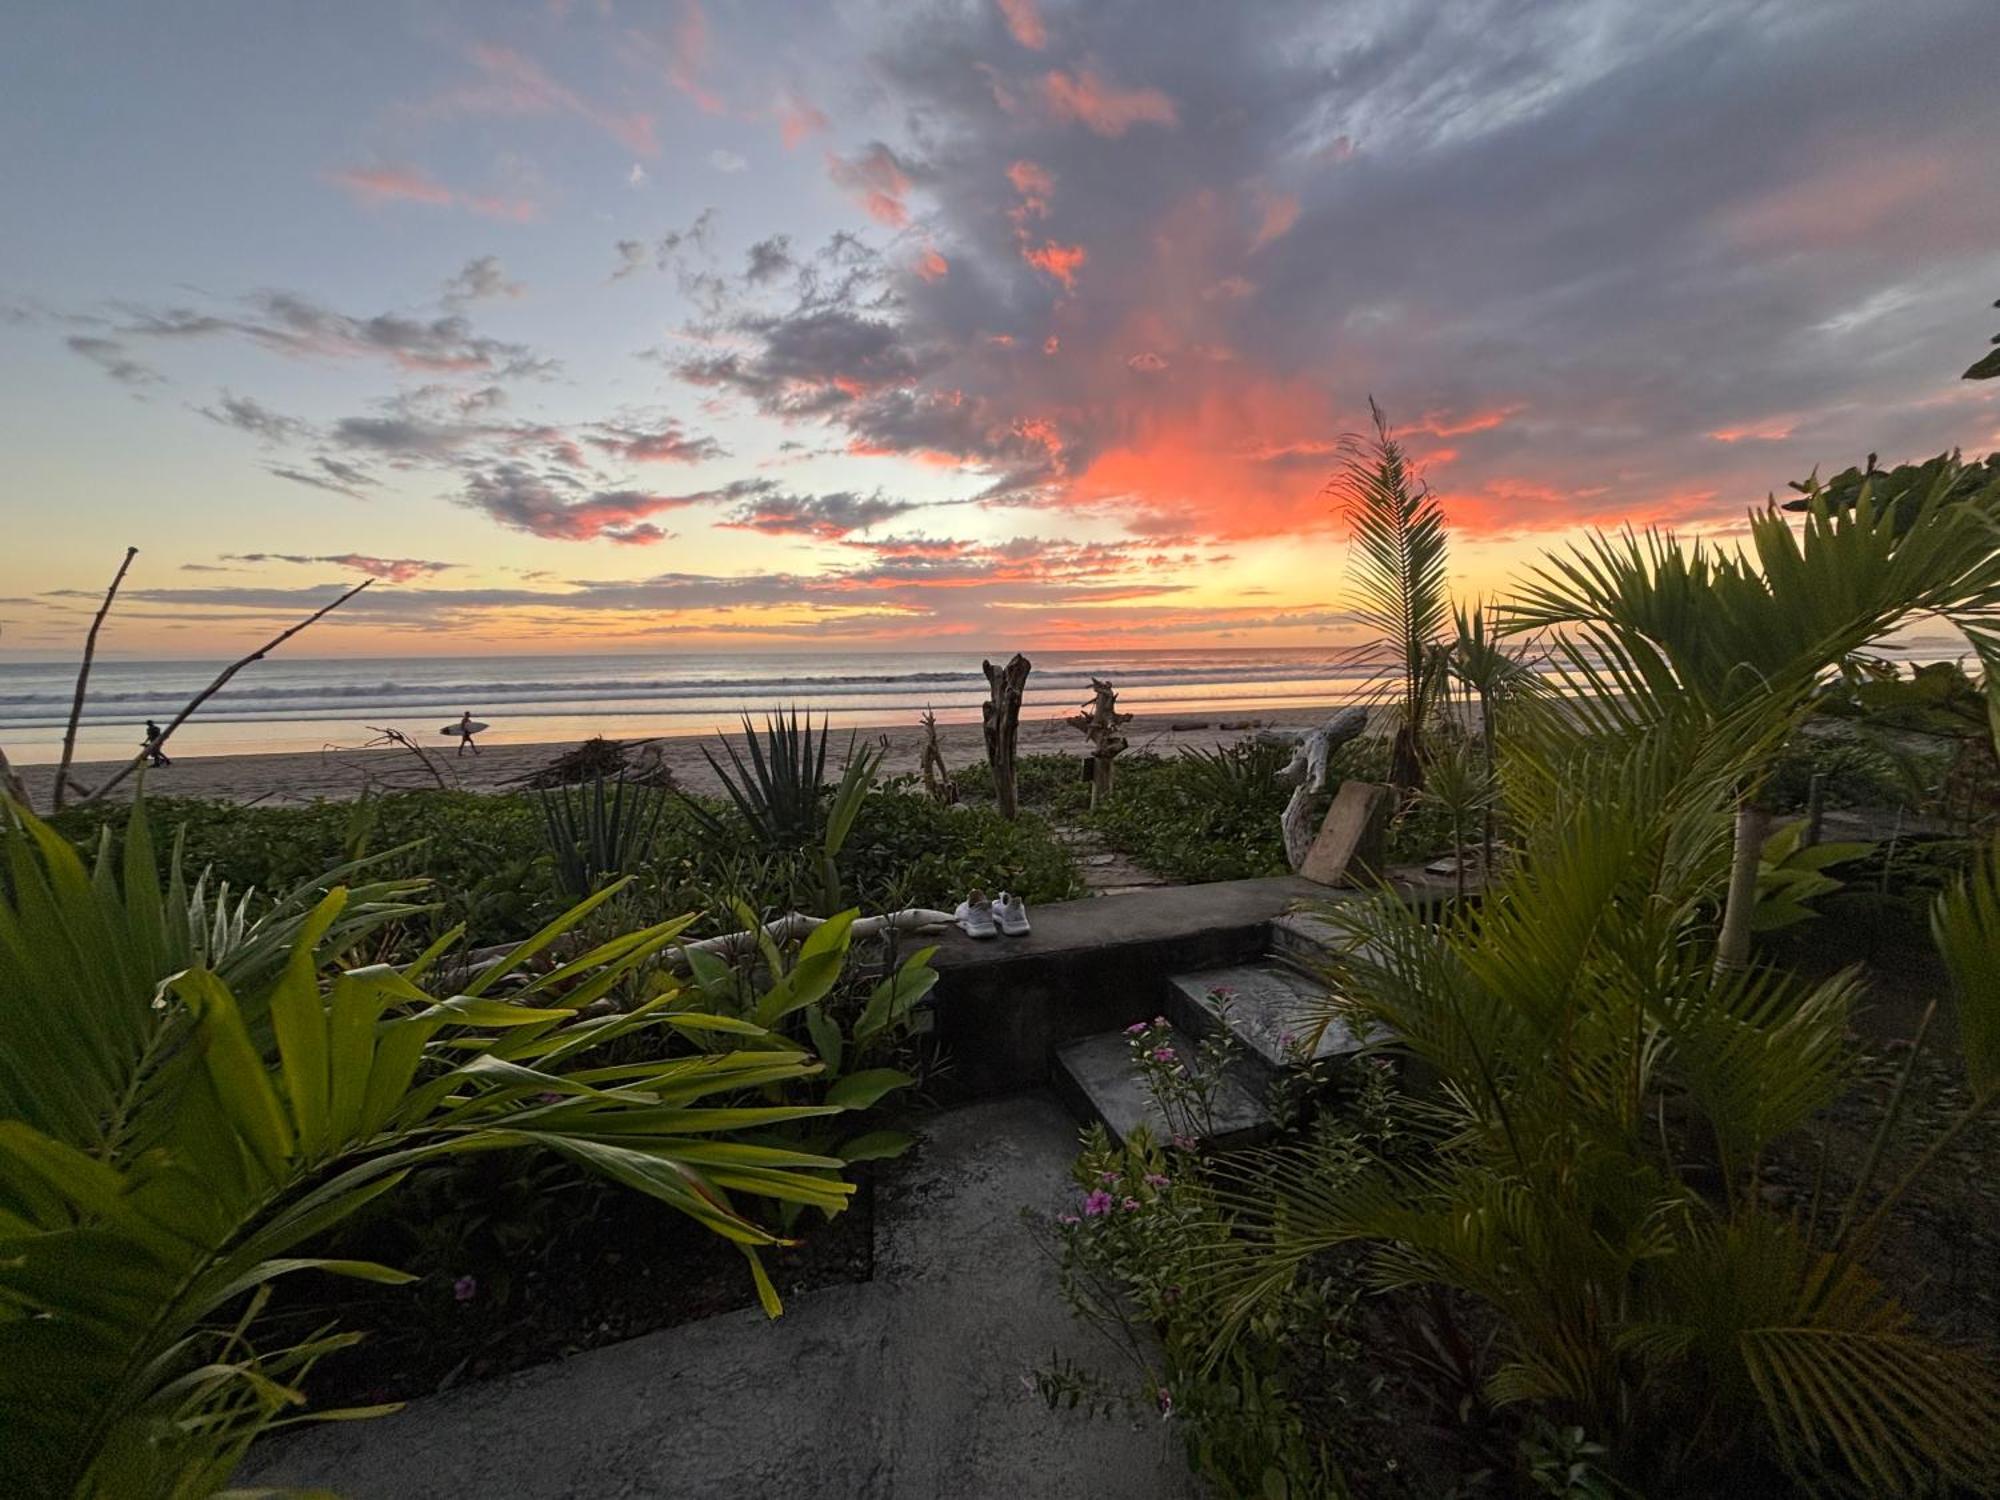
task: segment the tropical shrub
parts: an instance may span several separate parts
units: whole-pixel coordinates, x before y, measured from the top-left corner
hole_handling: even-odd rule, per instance
[[[1473,1299],[1493,1321],[1499,1342],[1483,1386],[1492,1403],[1580,1425],[1608,1448],[1607,1471],[1653,1496],[1849,1486],[1875,1493],[1922,1493],[1941,1483],[1983,1488],[2000,1476],[2000,1383],[1983,1357],[1926,1337],[1870,1264],[1888,1212],[1932,1159],[1930,1150],[1884,1192],[1868,1161],[1844,1201],[1781,1214],[1761,1194],[1759,1164],[1840,1094],[1854,1063],[1847,1028],[1862,982],[1849,970],[1811,984],[1770,968],[1716,969],[1714,917],[1731,868],[1732,801],[1745,764],[1744,738],[1710,733],[1711,721],[1693,704],[1627,735],[1580,734],[1554,718],[1504,768],[1519,850],[1476,909],[1424,915],[1385,901],[1342,910],[1357,942],[1331,973],[1334,1010],[1393,1039],[1439,1080],[1427,1150],[1355,1174],[1348,1157],[1305,1146],[1250,1159],[1217,1197],[1238,1231],[1206,1286],[1229,1310],[1218,1350],[1322,1255],[1347,1244],[1369,1247],[1374,1285],[1402,1296],[1437,1290]],[[1939,941],[1960,980],[1960,1024],[1974,1096],[1947,1141],[2000,1099],[2000,883],[1990,868],[1938,904]]]
[[[0,913],[0,1384],[11,1484],[25,1494],[121,1497],[207,1494],[221,1485],[254,1437],[303,1403],[299,1384],[316,1360],[348,1339],[330,1332],[279,1348],[259,1348],[260,1319],[277,1283],[300,1270],[391,1283],[404,1274],[381,1264],[312,1255],[313,1243],[427,1164],[490,1152],[548,1152],[664,1202],[741,1248],[769,1312],[779,1303],[755,1253],[779,1237],[737,1201],[740,1197],[838,1210],[851,1192],[834,1157],[743,1141],[742,1133],[840,1112],[840,1103],[769,1104],[756,1091],[814,1075],[823,1064],[767,1028],[824,997],[846,957],[844,925],[756,1008],[765,1023],[705,1013],[657,960],[687,925],[685,918],[617,936],[564,963],[547,963],[551,948],[618,888],[607,887],[441,999],[422,986],[459,934],[453,932],[404,966],[347,962],[397,912],[396,889],[359,895],[337,884],[313,900],[282,900],[263,922],[194,919],[200,905],[175,874],[158,881],[141,810],[130,821],[121,873],[106,845],[92,871],[62,838],[16,807],[5,830],[6,890]],[[624,1009],[586,1015],[596,1000],[616,998]]]

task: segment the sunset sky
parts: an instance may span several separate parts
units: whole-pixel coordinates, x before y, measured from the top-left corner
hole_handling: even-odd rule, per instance
[[[2000,325],[2000,6],[1990,0],[1836,3],[1186,3],[1126,0],[781,5],[743,2],[68,4],[13,5],[0,25],[0,443],[6,454],[0,657],[72,651],[125,544],[142,549],[106,646],[119,655],[226,655],[371,573],[381,581],[315,636],[315,655],[715,648],[1306,645],[1340,638],[1343,543],[1322,487],[1372,393],[1407,438],[1455,523],[1455,571],[1465,591],[1495,593],[1532,554],[1588,523],[1721,528],[1810,468],[2000,446],[2000,384],[1957,380]]]

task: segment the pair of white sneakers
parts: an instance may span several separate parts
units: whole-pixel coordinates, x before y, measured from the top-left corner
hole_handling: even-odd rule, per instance
[[[994,900],[988,901],[983,892],[975,890],[956,909],[954,919],[967,935],[976,939],[990,938],[1002,934],[1012,937],[1025,936],[1031,931],[1025,901],[1002,890]]]

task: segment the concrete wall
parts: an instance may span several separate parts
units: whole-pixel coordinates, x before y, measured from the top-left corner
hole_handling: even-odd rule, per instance
[[[1166,976],[1234,962],[1266,952],[1270,919],[1298,905],[1339,899],[1339,893],[1295,877],[1158,888],[1047,906],[1030,911],[1033,930],[1028,937],[974,940],[954,930],[943,937],[934,964],[941,978],[932,996],[939,1038],[948,1046],[957,1080],[972,1093],[990,1093],[1038,1084],[1048,1079],[1050,1051],[1059,1042],[1119,1027],[1162,1011]]]

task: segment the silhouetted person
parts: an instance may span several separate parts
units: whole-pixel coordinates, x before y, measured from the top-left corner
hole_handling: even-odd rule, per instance
[[[156,767],[168,766],[172,763],[164,752],[161,742],[165,733],[156,722],[149,719],[146,724],[146,735],[143,750],[149,765]]]
[[[461,742],[457,753],[461,757],[469,747],[476,756],[480,753],[474,740],[475,731],[471,714],[467,710],[462,716],[458,729]]]

